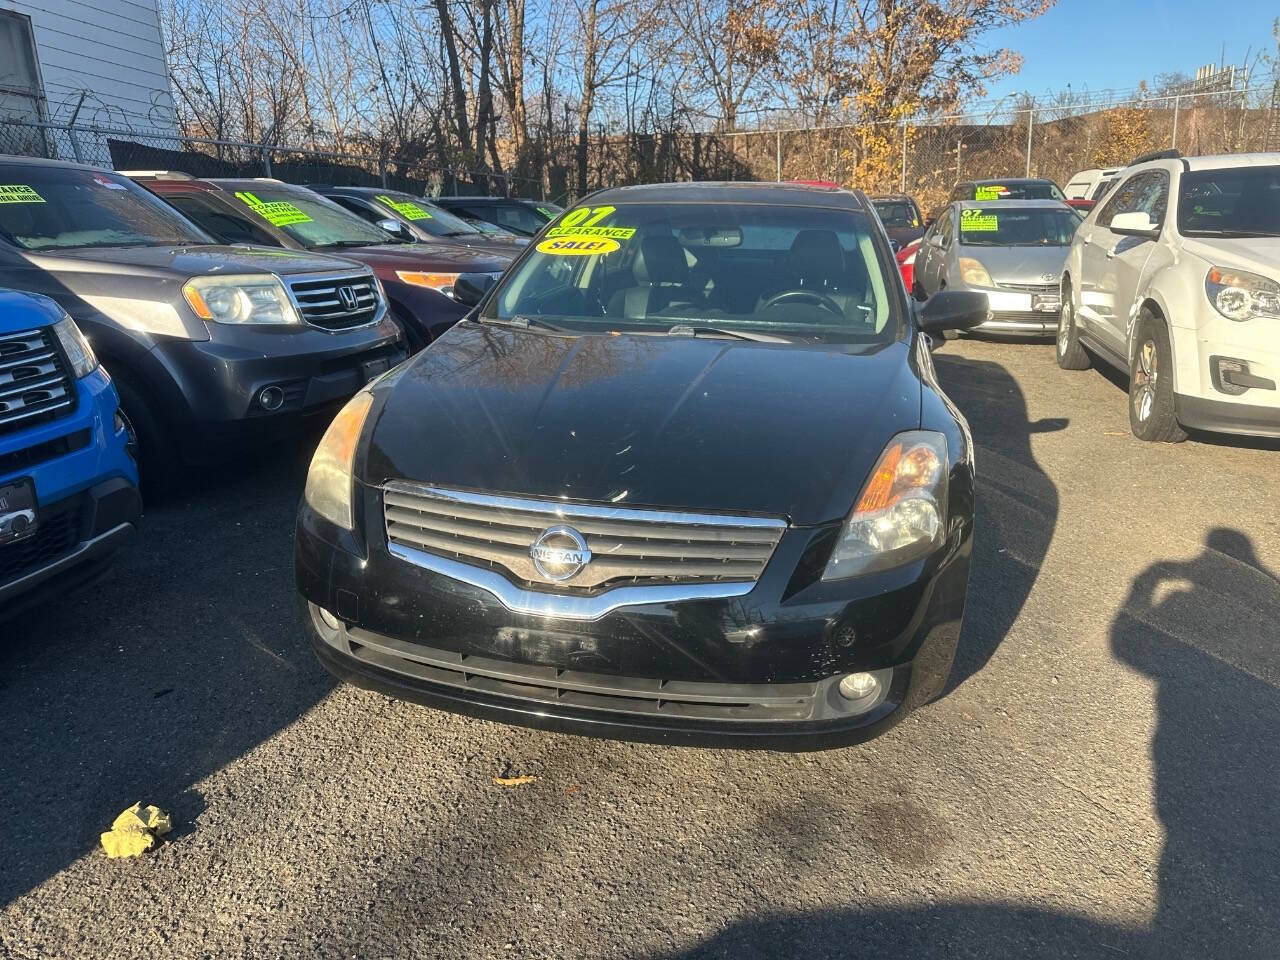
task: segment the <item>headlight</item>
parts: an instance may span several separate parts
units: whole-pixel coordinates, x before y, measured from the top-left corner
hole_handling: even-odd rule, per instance
[[[98,367],[98,361],[89,343],[70,316],[64,314],[62,318],[53,325],[53,329],[70,364],[76,380],[86,376]]]
[[[947,482],[947,450],[945,436],[929,431],[910,431],[896,435],[881,455],[840,535],[823,575],[823,579],[836,579],[865,574],[906,564],[926,555],[942,541],[945,529]]]
[[[373,395],[365,389],[354,396],[342,409],[327,428],[313,456],[306,481],[304,496],[306,502],[319,514],[340,527],[349,530],[354,528],[352,502],[354,457],[364,424],[373,402]]]
[[[453,286],[460,275],[459,273],[444,273],[405,271],[396,271],[397,277],[402,281],[413,285],[426,287],[451,297]]]
[[[248,275],[205,276],[193,278],[183,286],[182,291],[185,299],[195,314],[205,321],[233,324],[300,324],[300,319],[281,282],[273,275],[254,274]]]
[[[959,264],[962,278],[966,285],[984,287],[990,287],[994,286],[989,273],[985,267],[979,260],[971,258],[959,258]]]
[[[1262,316],[1280,318],[1280,283],[1259,275],[1230,268],[1223,268],[1214,266],[1208,272],[1205,279],[1206,294],[1216,310],[1224,316],[1235,321],[1245,321]]]

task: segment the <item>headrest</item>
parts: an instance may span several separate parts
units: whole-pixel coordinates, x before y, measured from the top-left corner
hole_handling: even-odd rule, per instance
[[[649,236],[642,241],[632,270],[637,283],[662,284],[682,284],[688,281],[689,272],[684,249],[675,237],[665,235]]]
[[[805,283],[832,283],[844,274],[844,254],[835,231],[818,229],[805,229],[797,233],[790,248],[789,259],[792,268]]]

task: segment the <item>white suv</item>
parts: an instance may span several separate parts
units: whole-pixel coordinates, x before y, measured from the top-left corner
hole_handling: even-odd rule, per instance
[[[1094,357],[1129,374],[1131,430],[1140,439],[1175,442],[1185,438],[1184,428],[1280,438],[1280,170],[1280,152],[1239,155],[1159,159],[1126,168],[1105,201],[1078,227],[1064,268],[1057,345],[1058,364],[1065,369],[1085,369]]]

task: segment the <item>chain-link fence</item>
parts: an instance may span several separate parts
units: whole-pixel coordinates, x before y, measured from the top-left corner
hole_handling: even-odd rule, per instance
[[[1037,101],[1027,98],[995,104],[985,111],[939,118],[805,128],[701,131],[677,125],[665,131],[611,133],[603,126],[587,141],[587,188],[633,183],[709,179],[752,180],[822,179],[878,193],[902,191],[914,195],[927,211],[942,203],[958,180],[1021,176],[1049,177],[1064,185],[1077,170],[1124,165],[1141,153],[1175,146],[1188,155],[1280,150],[1280,75],[1249,79],[1242,70],[1240,87],[1121,97],[1058,96]],[[445,168],[424,158],[336,152],[300,146],[269,145],[180,136],[167,132],[0,120],[0,152],[82,161],[122,169],[171,169],[199,176],[272,176],[292,182],[382,186],[420,194],[491,194],[564,201],[573,191],[576,145],[566,140],[533,144],[536,161],[529,177]]]
[[[542,181],[487,172],[443,168],[419,158],[333,152],[304,147],[260,144],[175,135],[164,131],[72,125],[0,119],[0,153],[68,160],[123,170],[173,170],[199,177],[273,177],[294,183],[377,186],[423,195],[497,195],[543,199]]]

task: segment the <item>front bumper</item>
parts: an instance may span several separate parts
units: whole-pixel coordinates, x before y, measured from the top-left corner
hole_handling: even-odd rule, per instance
[[[183,401],[182,414],[172,413],[177,422],[171,422],[187,463],[201,463],[221,458],[229,449],[270,441],[296,430],[299,419],[329,410],[358,391],[373,377],[408,358],[408,350],[401,330],[388,315],[379,322],[357,330],[329,331],[303,326],[287,331],[272,331],[259,328],[219,329],[216,341],[170,341],[151,352],[165,368],[165,378],[175,385]],[[270,387],[278,388],[278,406],[264,404],[263,390]]]
[[[1276,322],[1263,318],[1237,323],[1220,316],[1204,303],[1196,328],[1172,327],[1175,374],[1175,405],[1178,422],[1188,428],[1222,433],[1280,438],[1280,350],[1275,335]]]
[[[118,477],[103,481],[61,500],[40,504],[40,525],[37,533],[28,539],[0,547],[0,620],[7,619],[36,604],[65,596],[70,592],[90,585],[106,573],[113,555],[133,537],[141,511],[141,501],[136,487],[130,479]]]
[[[974,328],[973,332],[998,335],[1031,336],[1051,336],[1056,334],[1061,302],[1051,294],[972,288],[987,294],[990,308],[990,316],[987,321]]]
[[[317,516],[303,503],[295,541],[295,575],[303,603],[303,621],[321,662],[341,679],[397,697],[469,715],[557,731],[650,742],[808,750],[843,746],[870,738],[943,691],[959,637],[971,551],[972,520],[957,520],[941,550],[923,563],[846,582],[821,582],[812,568],[816,554],[829,550],[834,528],[788,529],[758,584],[745,596],[624,606],[593,620],[560,619],[514,612],[487,591],[392,556],[376,522],[363,545]],[[873,703],[850,703],[836,692],[840,677],[853,672],[879,672],[882,690]],[[366,515],[376,506],[377,494],[366,492]],[[326,624],[317,607],[337,615]]]

